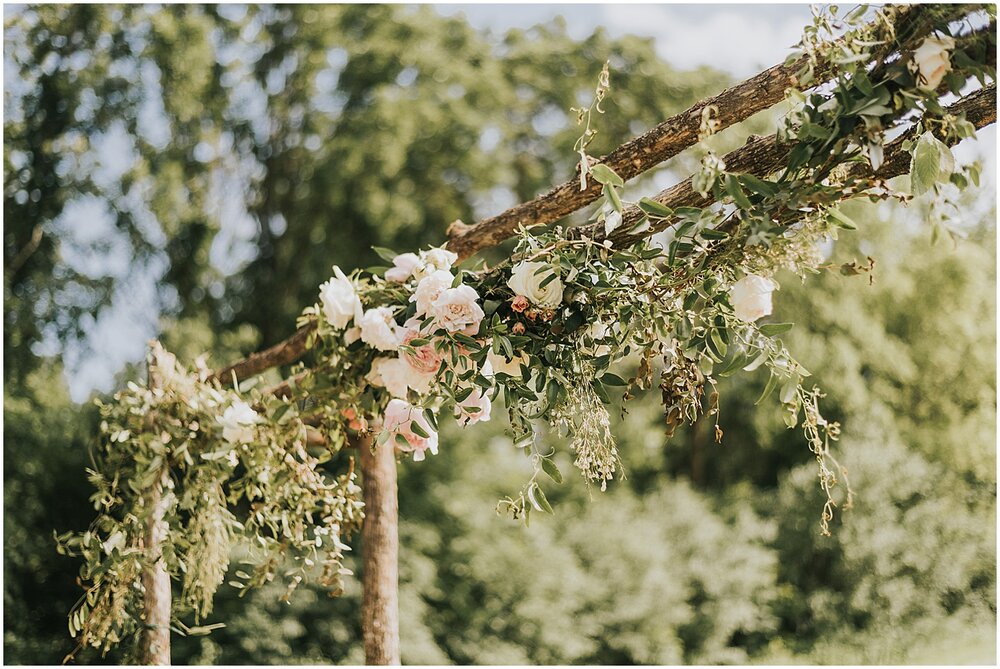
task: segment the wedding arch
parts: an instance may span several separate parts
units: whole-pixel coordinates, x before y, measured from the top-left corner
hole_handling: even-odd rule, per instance
[[[70,614],[70,631],[83,644],[105,651],[138,632],[141,663],[170,664],[170,630],[198,631],[230,569],[229,547],[239,537],[250,543],[250,555],[230,585],[243,591],[279,578],[288,582],[286,597],[315,574],[335,595],[350,572],[342,562],[352,533],[363,537],[362,628],[367,663],[399,664],[397,463],[438,454],[438,422],[449,412],[464,427],[499,416],[494,407],[505,406],[512,439],[534,466],[531,478],[497,506],[517,519],[552,510],[544,489],[564,479],[552,458],[555,449],[569,449],[586,483],[606,487],[622,470],[606,407],[657,386],[662,395],[667,432],[702,415],[715,416],[717,440],[722,438],[715,379],[764,367],[769,379],[758,404],[775,392],[788,427],[800,427],[816,461],[827,504],[817,512],[824,533],[836,507],[850,506],[850,489],[831,449],[840,429],[820,412],[821,392],[779,338],[792,324],[759,321],[770,314],[775,271],[818,272],[817,243],[857,226],[837,206],[849,198],[905,201],[928,193],[940,207],[952,190],[979,186],[979,166],[957,164],[949,147],[996,120],[995,7],[961,5],[915,5],[818,13],[789,59],[684,111],[601,158],[587,154],[612,82],[606,66],[589,107],[576,110],[581,127],[578,174],[548,192],[474,225],[452,222],[444,246],[405,254],[378,248],[387,265],[347,273],[336,267],[287,340],[218,370],[200,359],[186,366],[154,341],[149,348],[147,383],[132,383],[101,408],[102,457],[90,474],[98,516],[86,532],[60,536],[60,550],[81,557],[86,591]],[[624,183],[694,146],[701,154],[700,168],[689,178],[652,196],[628,201]],[[705,138],[784,101],[789,107],[773,135],[750,137],[742,147],[720,157],[707,148]],[[478,252],[516,238],[510,257],[494,266],[458,267]],[[564,216],[594,204],[588,223],[573,228],[558,224]],[[279,384],[260,388],[258,375],[274,367],[288,370]],[[898,191],[888,180],[909,173],[910,191]],[[845,274],[865,273],[870,267],[852,263],[838,268]]]

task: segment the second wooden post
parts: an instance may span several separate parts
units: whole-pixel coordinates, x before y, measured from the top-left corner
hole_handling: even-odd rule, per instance
[[[395,452],[390,442],[382,445],[373,452],[371,437],[357,439],[363,479],[362,484],[366,515],[362,529],[363,550],[362,599],[362,633],[367,665],[396,665],[401,664],[399,633],[398,576],[398,495]]]

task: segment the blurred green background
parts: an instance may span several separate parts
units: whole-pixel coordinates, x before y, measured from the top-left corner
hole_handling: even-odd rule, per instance
[[[587,102],[603,62],[611,60],[612,90],[592,153],[597,155],[732,82],[733,74],[705,67],[679,70],[662,60],[652,39],[573,31],[560,19],[527,30],[485,31],[427,6],[48,6],[6,7],[4,53],[4,660],[9,663],[58,663],[73,647],[64,616],[79,595],[76,563],[55,553],[52,532],[85,528],[92,516],[85,472],[96,431],[96,411],[86,398],[137,377],[145,339],[157,335],[186,361],[206,350],[217,365],[284,338],[334,264],[349,268],[374,264],[373,243],[404,250],[443,241],[445,226],[458,217],[469,223],[527,198],[572,175],[576,129],[569,107]],[[845,426],[838,454],[851,473],[856,508],[837,516],[832,538],[819,535],[820,489],[806,444],[769,401],[755,408],[764,373],[728,379],[722,386],[722,446],[699,424],[666,441],[656,396],[640,398],[616,427],[629,477],[602,494],[573,477],[549,491],[557,517],[534,517],[529,528],[494,514],[495,502],[523,484],[529,465],[505,438],[502,411],[490,423],[464,431],[445,429],[440,456],[400,467],[402,652],[405,663],[995,663],[996,654],[996,251],[994,190],[966,194],[954,231],[933,244],[926,205],[848,205],[860,228],[829,248],[831,264],[876,257],[875,282],[827,271],[806,281],[782,275],[775,318],[797,322],[786,342],[827,393],[824,412]],[[362,663],[358,623],[359,587],[353,580],[340,600],[302,588],[287,606],[268,588],[243,599],[223,588],[210,621],[228,625],[208,637],[175,638],[175,663]],[[684,175],[698,156],[683,154],[633,187],[643,195]],[[776,109],[714,138],[723,150],[772,127]],[[963,153],[995,163],[993,148],[985,142]],[[84,651],[79,662],[103,661]]]

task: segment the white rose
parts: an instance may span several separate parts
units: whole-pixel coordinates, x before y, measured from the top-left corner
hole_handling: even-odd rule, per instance
[[[384,429],[389,432],[393,438],[391,442],[397,449],[403,452],[412,452],[414,461],[421,461],[425,459],[425,452],[429,450],[433,455],[438,453],[438,435],[426,417],[422,409],[399,399],[392,399],[388,404],[385,411]],[[402,443],[396,436],[402,437]],[[413,427],[419,425],[419,430]]]
[[[352,318],[356,319],[361,312],[362,306],[352,283],[337,266],[333,266],[335,277],[320,285],[320,297],[323,313],[328,322],[338,329],[343,329]]]
[[[402,358],[379,357],[373,361],[371,370],[367,376],[367,380],[374,385],[386,388],[393,397],[403,399],[407,397],[408,389],[412,389],[419,395],[426,395],[430,390],[431,385],[436,375],[435,373],[425,373],[415,369]]]
[[[390,307],[377,307],[364,312],[358,322],[361,332],[361,339],[367,344],[380,351],[388,351],[395,350],[399,347],[401,340],[399,329],[394,320],[393,311]]]
[[[389,269],[385,273],[385,280],[393,282],[402,283],[408,280],[423,264],[420,258],[414,253],[405,253],[396,256],[393,260],[394,267]]]
[[[554,309],[561,303],[563,294],[563,284],[552,268],[544,262],[521,262],[512,270],[512,274],[507,284],[516,295],[524,296],[532,303],[543,308]]]
[[[420,316],[428,314],[433,303],[443,291],[450,288],[455,278],[448,270],[437,270],[421,278],[414,293],[409,299],[416,304],[416,314]]]
[[[606,338],[610,332],[610,328],[605,324],[598,321],[593,323],[587,328],[586,333],[595,343],[591,351],[593,355],[598,357],[610,354],[611,350],[610,346],[606,344],[597,344],[597,342]]]
[[[425,275],[441,270],[450,270],[457,261],[458,257],[455,253],[442,248],[435,247],[419,253],[423,266],[420,271]]]
[[[217,420],[223,427],[223,439],[232,444],[242,444],[251,442],[254,438],[254,431],[253,427],[259,420],[259,415],[245,402],[241,400],[235,400]]]
[[[949,53],[955,46],[954,40],[950,37],[928,36],[914,52],[910,65],[910,69],[917,74],[917,83],[919,88],[932,91],[937,89],[944,77],[952,69]]]
[[[466,285],[461,285],[455,288],[449,288],[442,291],[431,305],[430,314],[434,319],[435,325],[442,327],[451,332],[461,331],[470,335],[475,334],[478,330],[481,322],[485,316],[482,308],[478,305],[479,295],[474,289]]]
[[[762,317],[772,313],[772,293],[777,286],[772,280],[751,274],[741,279],[731,286],[729,293],[736,317],[747,322],[752,322]]]

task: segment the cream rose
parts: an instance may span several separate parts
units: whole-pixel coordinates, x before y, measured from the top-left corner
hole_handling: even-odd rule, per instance
[[[747,322],[752,322],[762,317],[772,313],[772,293],[777,285],[769,279],[752,274],[744,277],[731,286],[729,293],[736,317]]]
[[[388,307],[377,307],[364,312],[358,322],[361,331],[360,336],[365,343],[380,351],[389,351],[398,349],[401,339],[398,327],[393,318],[393,310]]]
[[[235,400],[223,413],[217,420],[223,426],[223,438],[231,444],[242,444],[251,442],[254,438],[254,425],[259,422],[259,415],[245,402],[241,400]]]
[[[455,278],[451,273],[445,270],[437,270],[421,278],[414,293],[408,300],[416,304],[416,315],[421,316],[429,313],[433,303],[443,291],[450,288]]]
[[[358,318],[363,308],[352,283],[339,267],[333,266],[335,276],[324,283],[320,287],[320,299],[324,316],[331,325],[338,329],[343,329],[352,318]]]
[[[450,332],[462,332],[469,335],[477,333],[481,322],[485,316],[482,308],[478,305],[479,295],[472,287],[464,285],[453,288],[448,288],[442,291],[431,305],[429,313],[434,319],[435,325],[444,328]]]
[[[419,395],[425,395],[430,391],[431,385],[436,375],[432,372],[423,372],[412,367],[407,361],[400,357],[391,358],[387,357],[380,357],[373,361],[371,370],[366,378],[372,385],[386,388],[393,397],[403,399],[407,397],[409,388],[413,390]]]
[[[421,461],[425,459],[425,452],[429,450],[433,454],[437,454],[438,448],[438,435],[427,419],[422,409],[399,399],[392,399],[386,407],[384,422],[384,429],[390,433],[392,444],[398,449],[404,452],[412,452],[414,461]],[[396,436],[401,436],[404,440],[398,440]]]
[[[394,267],[389,269],[385,273],[385,280],[393,282],[402,283],[408,280],[423,264],[420,258],[414,253],[404,253],[396,256],[393,260]]]
[[[507,284],[516,295],[524,296],[532,303],[543,308],[554,309],[561,303],[563,294],[563,284],[552,268],[548,264],[540,262],[522,262],[513,268],[511,276]]]
[[[455,253],[442,248],[435,247],[419,253],[422,266],[419,271],[423,274],[429,274],[439,270],[450,270],[457,261],[459,257]]]
[[[955,48],[955,41],[950,37],[929,36],[925,38],[919,47],[915,50],[909,67],[917,76],[917,84],[919,88],[932,91],[937,89],[946,74],[952,70],[949,52]]]

